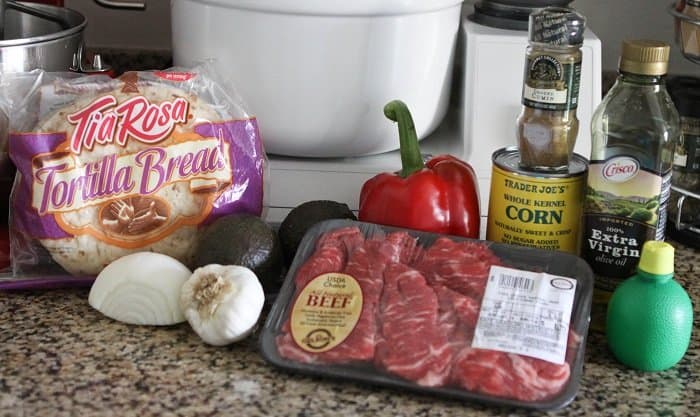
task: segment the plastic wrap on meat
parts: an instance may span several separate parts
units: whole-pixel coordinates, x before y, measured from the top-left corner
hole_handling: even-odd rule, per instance
[[[377,311],[384,281],[383,276],[384,270],[388,265],[413,258],[416,252],[416,243],[414,238],[404,232],[390,233],[385,239],[371,239],[360,241],[355,237],[361,232],[356,228],[347,228],[327,233],[320,239],[315,254],[300,267],[295,278],[298,291],[312,279],[321,274],[329,272],[342,272],[354,277],[362,289],[363,303],[361,313],[354,329],[342,343],[328,351],[316,353],[307,352],[298,346],[291,336],[288,320],[283,327],[283,334],[279,336],[277,342],[280,353],[283,357],[307,363],[342,363],[362,361],[371,361],[374,357],[378,327]],[[323,260],[323,256],[329,256],[329,263]]]
[[[316,249],[312,255],[299,269],[295,277],[296,289],[302,288],[315,277],[324,273],[334,272],[338,272],[344,269],[350,253],[363,244],[365,240],[360,230],[355,227],[347,227],[328,232],[321,237],[316,244]]]
[[[438,298],[440,310],[439,326],[443,328],[454,351],[457,352],[465,347],[470,346],[478,318],[480,307],[480,301],[440,285],[435,285],[433,288]]]
[[[420,258],[415,264],[415,268],[422,272],[433,286],[441,285],[467,296],[480,301],[483,296],[491,265],[500,265],[500,261],[485,244],[469,241],[454,241],[446,237],[440,237],[430,247],[424,250]]]
[[[423,386],[438,387],[455,387],[486,395],[532,402],[553,397],[564,389],[571,376],[570,366],[580,346],[581,336],[570,329],[566,361],[561,365],[523,355],[471,347],[480,308],[491,266],[503,263],[486,244],[440,237],[427,247],[418,246],[416,239],[403,231],[358,240],[359,230],[345,228],[330,231],[322,235],[312,256],[299,268],[295,277],[297,292],[313,278],[325,272],[344,272],[356,278],[362,290],[364,303],[359,320],[346,340],[328,351],[317,353],[306,352],[295,343],[289,332],[289,320],[283,325],[281,333],[276,339],[278,351],[282,357],[302,363],[321,363],[336,364],[347,363],[372,364],[376,369]]]
[[[524,401],[535,401],[549,397],[561,391],[568,380],[570,375],[570,368],[568,362],[560,365],[538,359],[510,353],[467,347],[460,351],[454,360],[452,372],[453,382],[467,390],[495,396],[513,398]]]
[[[453,353],[446,334],[446,328],[438,325],[438,301],[434,291],[430,288],[421,273],[403,264],[393,264],[386,269],[384,275],[384,290],[381,300],[381,336],[377,348],[375,363],[378,367],[424,386],[442,386],[447,382]]]

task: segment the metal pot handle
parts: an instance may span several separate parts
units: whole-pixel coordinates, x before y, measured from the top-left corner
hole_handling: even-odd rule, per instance
[[[104,7],[112,8],[131,9],[146,9],[146,0],[144,0],[137,2],[124,1],[114,0],[93,0],[98,4]]]

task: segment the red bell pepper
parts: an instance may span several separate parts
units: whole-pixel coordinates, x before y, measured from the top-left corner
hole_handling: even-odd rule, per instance
[[[385,117],[398,122],[402,168],[398,173],[381,173],[365,182],[361,190],[358,220],[374,223],[402,227],[430,232],[478,238],[480,218],[478,192],[474,170],[469,164],[450,155],[440,155],[429,160],[424,164],[420,151],[415,127],[409,110],[403,102],[396,100],[387,104],[384,108]]]

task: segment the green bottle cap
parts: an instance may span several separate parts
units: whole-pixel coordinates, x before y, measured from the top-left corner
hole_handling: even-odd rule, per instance
[[[646,241],[643,246],[641,257],[638,266],[638,270],[651,274],[658,275],[668,275],[674,273],[674,247],[667,243],[662,241]]]

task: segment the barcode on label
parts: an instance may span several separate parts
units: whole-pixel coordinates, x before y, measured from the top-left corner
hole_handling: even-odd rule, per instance
[[[534,289],[534,280],[525,277],[503,274],[499,276],[499,286],[524,290],[531,291]]]

